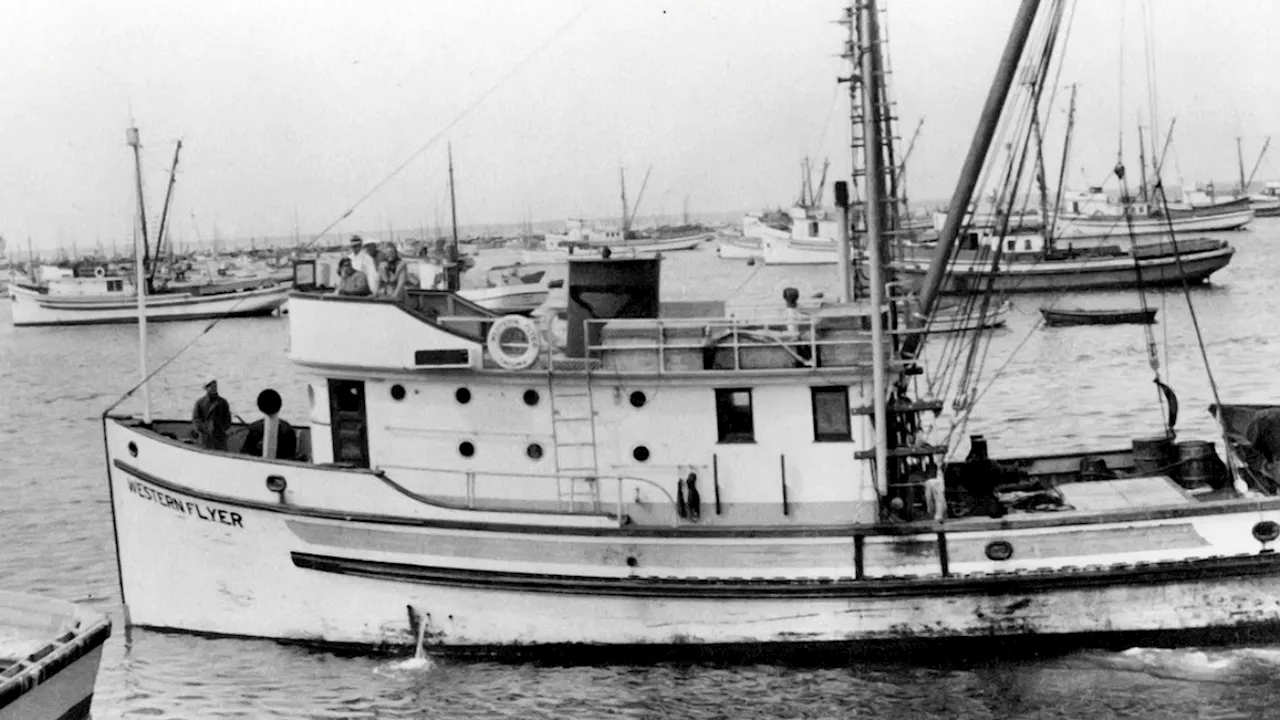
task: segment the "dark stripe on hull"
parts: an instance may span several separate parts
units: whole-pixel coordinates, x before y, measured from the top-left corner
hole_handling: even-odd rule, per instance
[[[275,306],[242,311],[222,312],[207,312],[183,314],[178,316],[147,316],[147,323],[191,321],[240,317],[258,317],[272,315],[283,303]],[[137,316],[127,316],[113,317],[79,320],[81,319],[46,322],[15,322],[14,327],[79,326],[113,324],[137,324]]]
[[[1167,630],[992,636],[879,638],[855,641],[801,641],[781,643],[661,644],[640,645],[567,643],[535,645],[427,645],[431,655],[509,663],[534,663],[557,667],[622,663],[629,665],[696,661],[707,662],[758,663],[804,667],[845,666],[851,658],[881,660],[898,667],[905,661],[932,667],[958,667],[995,660],[1052,657],[1086,649],[1121,650],[1136,647],[1171,648],[1269,644],[1280,640],[1280,621],[1244,622],[1234,626],[1171,631]],[[161,634],[272,642],[283,646],[311,648],[345,656],[381,656],[398,657],[414,650],[413,642],[352,643],[323,641],[312,638],[269,638],[251,635],[191,631],[140,624],[131,627]]]
[[[751,528],[684,527],[676,529],[653,527],[587,528],[455,520],[421,520],[398,516],[343,512],[333,510],[258,502],[199,490],[168,481],[141,470],[119,459],[114,459],[114,467],[139,479],[175,493],[211,502],[276,514],[401,527],[423,527],[458,530],[564,536],[695,538],[764,538],[881,537],[927,535],[945,531],[957,537],[970,532],[1013,531],[1035,528],[1062,527],[1086,528],[1091,525],[1136,522],[1230,514],[1242,516],[1246,514],[1280,509],[1280,498],[1270,498],[1233,504],[1230,508],[1203,503],[1154,509],[1104,513],[1071,517],[1030,517],[1011,520],[973,520],[894,525],[860,526],[813,526],[779,527],[766,530]],[[345,470],[357,474],[372,474],[367,471]],[[443,503],[437,507],[456,509]],[[285,467],[292,463],[273,463]]]
[[[1098,569],[1072,569],[1014,572],[984,575],[910,578],[869,578],[861,581],[850,577],[804,580],[764,578],[754,579],[615,578],[469,570],[346,558],[292,552],[293,565],[301,569],[382,580],[475,589],[621,597],[657,597],[677,599],[738,600],[778,599],[867,598],[967,595],[989,596],[1117,586],[1151,585],[1275,575],[1280,576],[1280,556],[1273,553],[1179,562],[1121,565]]]

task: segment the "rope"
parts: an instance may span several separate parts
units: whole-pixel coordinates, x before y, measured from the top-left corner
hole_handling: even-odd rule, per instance
[[[134,393],[188,350],[202,337],[209,332],[222,320],[232,315],[235,311],[248,297],[241,298],[224,313],[210,321],[205,328],[175,353],[163,362],[153,371],[123,394],[102,413],[103,420],[117,407],[126,400],[132,397]]]
[[[553,42],[569,30],[591,6],[586,4],[577,13],[527,55],[501,78],[406,159],[382,180],[357,200],[353,205],[302,247],[310,247],[320,240],[327,232],[351,215],[358,207],[388,183],[462,120],[470,114]],[[181,356],[225,318],[231,316],[246,298],[241,298],[223,314],[210,321],[207,326],[190,341],[125,393],[102,413],[103,418],[135,393],[152,378]]]
[[[1161,178],[1157,177],[1154,188],[1158,193],[1173,247],[1174,256],[1177,264],[1182,287],[1195,333],[1198,347],[1213,396],[1215,407],[1222,408],[1218,386],[1215,379],[1190,291],[1190,285],[1182,261],[1169,211],[1167,198]],[[1222,432],[1224,448],[1232,448],[1222,411],[1215,414]],[[1235,470],[1231,452],[1226,452],[1229,468]]]

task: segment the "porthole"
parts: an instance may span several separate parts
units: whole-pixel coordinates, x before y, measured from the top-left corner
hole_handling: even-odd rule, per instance
[[[524,391],[523,398],[524,403],[529,406],[536,406],[541,398],[539,394],[536,390],[531,389]]]
[[[536,443],[532,443],[527,446],[526,453],[528,457],[533,460],[540,460],[543,456],[543,449],[541,445]]]
[[[1259,541],[1264,543],[1273,541],[1280,537],[1280,525],[1273,521],[1260,521],[1254,525],[1252,529],[1253,536]]]
[[[390,389],[390,394],[393,399],[397,401],[403,400],[406,394],[406,391],[403,385],[395,384]]]
[[[129,442],[127,447],[129,452],[132,457],[137,457],[138,453],[138,448],[135,442]]]
[[[638,564],[638,560],[633,556],[628,556],[626,559],[626,564],[630,567],[635,568]]]
[[[458,388],[455,392],[455,398],[458,403],[463,404],[467,404],[471,399],[471,393],[468,388],[462,387],[464,388]]]
[[[633,391],[629,397],[629,401],[632,406],[636,408],[642,407],[646,404],[647,400],[646,394],[641,391]]]
[[[648,460],[650,456],[650,450],[645,446],[641,445],[634,448],[632,453],[635,460],[639,462],[644,462]]]
[[[1003,541],[995,541],[987,544],[985,551],[986,556],[991,560],[996,561],[1002,561],[1010,559],[1013,554],[1013,547],[1009,542]]]
[[[458,452],[464,457],[472,457],[475,452],[475,446],[469,441],[464,441],[458,445]]]

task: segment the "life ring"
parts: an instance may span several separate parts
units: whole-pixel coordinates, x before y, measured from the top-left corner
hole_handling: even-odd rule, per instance
[[[106,272],[102,265],[94,268],[94,276],[99,279],[106,277]]]
[[[504,369],[513,370],[525,369],[535,364],[541,349],[540,334],[536,322],[529,318],[521,315],[506,315],[494,322],[487,335],[487,350],[496,363]],[[514,331],[523,335],[523,339],[515,340],[505,337]],[[523,349],[514,353],[509,350],[514,347]]]

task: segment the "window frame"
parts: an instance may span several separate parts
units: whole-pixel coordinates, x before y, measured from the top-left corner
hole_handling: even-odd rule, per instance
[[[734,387],[736,388],[715,388],[715,407],[717,423],[717,444],[752,444],[756,442],[754,432],[754,402],[753,393],[750,388]],[[745,432],[738,430],[728,430],[726,426],[731,413],[742,412],[733,401],[735,393],[745,393],[747,398],[746,415],[750,423],[750,429]]]
[[[849,407],[849,390],[847,386],[838,385],[834,386],[811,386],[811,412],[814,442],[852,442],[852,422]],[[845,413],[843,414],[845,432],[841,433],[837,432],[824,431],[819,426],[819,416],[817,402],[819,395],[839,393]]]

